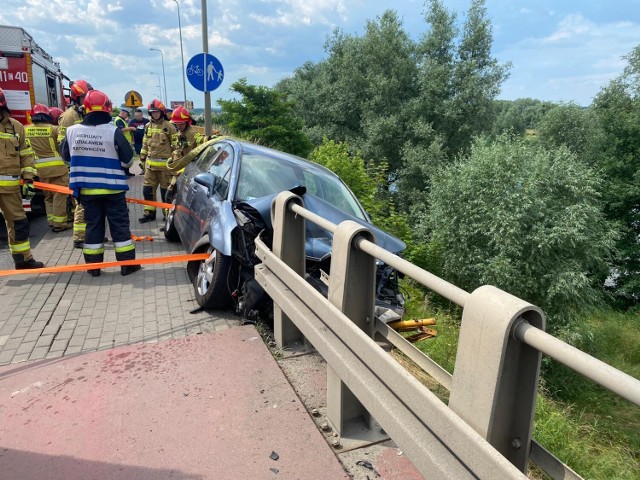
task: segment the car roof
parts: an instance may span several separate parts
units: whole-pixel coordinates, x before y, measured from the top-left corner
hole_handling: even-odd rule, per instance
[[[238,145],[242,153],[247,153],[260,154],[274,158],[286,162],[297,165],[301,168],[308,170],[316,170],[338,179],[344,183],[340,177],[327,168],[319,164],[301,157],[263,146],[246,141],[235,139],[226,139],[220,141],[230,141]]]

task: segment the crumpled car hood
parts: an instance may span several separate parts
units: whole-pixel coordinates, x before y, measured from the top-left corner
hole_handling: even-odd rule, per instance
[[[305,193],[302,197],[304,201],[305,208],[325,218],[333,223],[338,224],[346,220],[351,220],[360,224],[367,228],[373,233],[375,244],[393,253],[400,253],[406,248],[406,244],[397,238],[387,233],[364,220],[355,217],[337,208],[313,194]],[[311,222],[306,221],[306,256],[312,260],[322,260],[331,254],[333,234]],[[269,228],[273,228],[271,221],[271,205],[277,194],[242,202],[254,207],[260,214]]]

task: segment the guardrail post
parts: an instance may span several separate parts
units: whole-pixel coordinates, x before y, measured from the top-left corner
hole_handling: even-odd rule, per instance
[[[361,236],[373,242],[373,235],[369,230],[353,221],[343,221],[337,228],[333,238],[333,242],[328,300],[372,338],[374,334],[376,259],[355,247],[354,240]],[[363,419],[369,429],[371,425],[371,419],[369,414],[355,396],[347,387],[333,369],[327,366],[327,418],[339,435],[343,436],[346,424],[359,418]]]
[[[522,472],[526,473],[530,450],[541,357],[539,351],[517,340],[513,335],[517,322],[526,321],[538,328],[545,329],[545,318],[543,312],[538,308],[493,286],[483,286],[474,291],[464,305],[463,315],[449,404],[450,408],[454,411]]]
[[[273,230],[273,241],[272,252],[303,278],[305,273],[305,222],[304,218],[292,212],[289,207],[292,202],[304,207],[302,198],[288,191],[280,193],[272,204],[271,211]],[[277,345],[282,348],[303,338],[302,334],[294,324],[274,302],[274,339]]]

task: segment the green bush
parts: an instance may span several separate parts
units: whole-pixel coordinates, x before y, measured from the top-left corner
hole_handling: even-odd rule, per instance
[[[433,241],[443,246],[443,272],[445,278],[470,291],[484,284],[494,285],[543,308],[551,319],[550,326],[554,328],[566,323],[586,307],[596,304],[603,294],[602,282],[608,272],[607,260],[613,248],[615,233],[603,216],[598,186],[600,179],[565,147],[547,150],[524,140],[503,135],[491,143],[476,139],[470,156],[434,176],[429,201],[431,208],[421,219],[429,225]]]

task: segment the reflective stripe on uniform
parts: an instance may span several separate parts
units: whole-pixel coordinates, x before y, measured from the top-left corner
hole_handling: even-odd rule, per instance
[[[35,154],[32,148],[30,146],[26,148],[19,151],[20,158],[21,157],[30,156]]]
[[[9,175],[0,175],[0,187],[4,187],[19,186],[20,184],[20,177],[16,175],[15,176]]]
[[[116,254],[117,253],[121,253],[133,250],[135,250],[135,245],[132,240],[126,240],[128,241],[118,242],[114,242],[114,246]]]
[[[84,254],[93,255],[103,254],[104,252],[104,245],[103,243],[97,244],[86,244],[86,242],[83,248],[83,252]]]
[[[86,230],[86,223],[74,223],[73,226],[73,231],[76,232],[83,232],[83,234]]]
[[[27,167],[23,167],[21,170],[22,173],[28,173],[33,175],[37,175],[37,171],[36,168],[28,166]]]
[[[17,254],[26,252],[26,251],[30,250],[30,243],[28,239],[24,242],[11,244],[9,245],[11,253],[13,254]]]
[[[81,194],[86,195],[99,195],[112,194],[124,192],[124,190],[99,189],[88,189],[82,188],[81,190]]]
[[[66,223],[67,219],[67,217],[66,215],[62,216],[57,216],[51,215],[51,220],[56,223]],[[49,220],[49,215],[48,218]]]
[[[169,159],[151,158],[147,158],[146,162],[149,166],[156,167],[166,167],[168,160]]]
[[[0,139],[17,139],[17,135],[12,134],[10,133],[0,132]]]
[[[66,166],[62,158],[58,157],[47,157],[45,158],[40,158],[36,159],[36,169],[41,168],[57,166]]]

